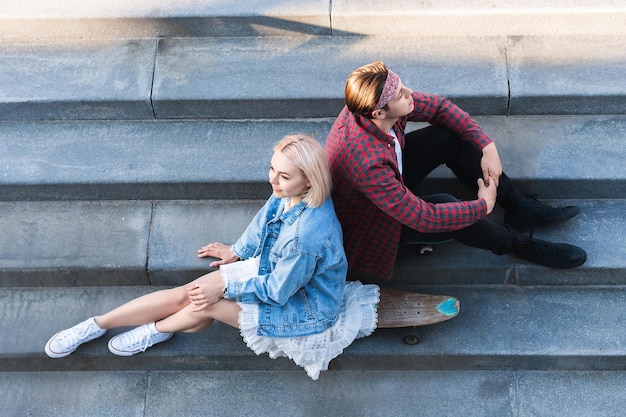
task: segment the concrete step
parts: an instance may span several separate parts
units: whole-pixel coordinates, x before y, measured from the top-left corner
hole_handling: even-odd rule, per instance
[[[155,0],[145,4],[130,3],[119,0],[94,0],[86,4],[75,0],[52,3],[41,0],[5,0],[0,15],[0,37],[42,38],[95,37],[118,38],[122,37],[239,36],[262,36],[304,34],[325,34],[386,35],[390,33],[410,35],[468,34],[511,35],[542,34],[621,33],[626,21],[626,3],[622,0],[597,2],[593,0],[560,0],[519,2],[512,0],[494,2],[487,0],[455,1],[430,0],[415,2],[400,0],[387,0],[382,10],[378,1],[368,0],[356,2],[348,0],[292,0],[286,3],[267,0],[249,2],[244,5],[236,2],[202,2],[179,0]]]
[[[624,225],[626,101],[622,70],[626,59],[626,2],[615,0],[598,5],[594,0],[519,2],[386,1],[384,14],[373,2],[340,0],[236,3],[156,1],[144,6],[116,0],[47,2],[7,0],[0,11],[0,228],[0,369],[0,415],[126,416],[261,415],[345,416],[418,414],[426,416],[617,416],[626,405],[623,326],[626,282],[622,266]],[[233,242],[269,193],[265,172],[273,143],[286,134],[303,131],[323,140],[341,105],[346,74],[361,64],[380,59],[389,63],[410,87],[447,96],[472,113],[496,140],[507,171],[526,190],[557,204],[572,203],[581,206],[582,215],[560,226],[535,231],[535,236],[580,244],[590,253],[586,265],[571,271],[552,270],[452,244],[436,245],[434,255],[419,258],[412,247],[402,251],[391,286],[417,291],[450,294],[461,299],[462,314],[448,322],[417,329],[380,330],[350,346],[315,383],[287,359],[271,360],[248,351],[235,329],[219,324],[201,334],[183,335],[133,358],[117,358],[106,350],[106,338],[88,344],[67,358],[52,361],[42,351],[52,333],[146,292],[188,281],[207,271],[208,260],[197,259],[195,249],[209,241]],[[441,190],[464,194],[446,170],[438,170],[424,183],[424,191]],[[411,347],[402,342],[406,334],[418,334],[422,343]]]
[[[302,372],[262,371],[148,371],[126,372],[60,372],[0,373],[0,413],[5,416],[35,415],[39,416],[94,417],[106,416],[129,417],[216,416],[353,417],[416,415],[431,417],[458,415],[466,417],[521,417],[542,416],[613,417],[621,415],[626,404],[626,372],[594,372],[530,371],[509,371],[357,371],[327,372],[317,381],[312,381]]]
[[[333,119],[291,119],[287,120],[179,121],[13,121],[0,123],[0,201],[77,200],[265,199],[271,191],[267,183],[267,166],[273,145],[285,135],[298,132],[309,133],[324,143]],[[626,193],[626,169],[623,162],[626,157],[626,116],[480,116],[475,119],[496,142],[505,170],[526,192],[539,194],[542,198],[581,199],[623,198]],[[434,172],[424,183],[424,193],[445,190],[472,198],[447,169],[442,169]],[[413,124],[410,129],[419,128],[420,124]]]
[[[202,201],[144,201],[0,202],[0,287],[126,286],[166,286],[183,284],[209,271],[209,260],[196,257],[196,250],[207,243],[217,241],[234,244],[263,202],[259,200]],[[546,200],[554,205],[573,204],[581,207],[581,215],[560,225],[536,230],[533,236],[551,241],[578,244],[588,252],[587,262],[581,267],[571,270],[550,269],[532,264],[509,255],[500,256],[452,242],[435,246],[433,255],[419,256],[415,247],[401,249],[391,284],[410,288],[416,285],[487,285],[509,284],[525,286],[546,285],[626,285],[626,247],[623,243],[626,232],[626,213],[623,200],[592,200]],[[498,220],[499,213],[494,213],[494,220]]]
[[[344,104],[343,89],[346,78],[352,70],[368,62],[383,60],[401,75],[405,84],[415,89],[448,97],[474,115],[539,114],[626,114],[626,91],[622,71],[626,57],[626,35],[620,34],[506,36],[295,36],[195,38],[77,39],[43,40],[6,39],[0,42],[0,120],[117,119],[242,119],[335,117]]]
[[[626,286],[586,286],[523,287],[510,285],[415,287],[418,292],[452,295],[461,301],[461,312],[456,318],[442,323],[413,329],[379,329],[369,337],[357,340],[330,364],[334,371],[380,370],[510,370],[625,371],[626,335],[621,331],[625,318]],[[256,355],[246,347],[236,329],[217,323],[208,330],[195,334],[176,334],[171,341],[156,346],[131,358],[114,356],[107,349],[108,338],[124,329],[112,330],[104,337],[82,346],[69,356],[61,359],[49,359],[44,352],[44,345],[54,333],[155,289],[155,287],[77,287],[65,288],[0,288],[0,298],[4,320],[0,322],[1,334],[12,336],[0,339],[0,371],[21,372],[50,371],[187,370],[191,371],[296,370],[297,366],[286,358],[271,360],[265,355]],[[407,345],[402,339],[409,334],[418,336],[421,341],[416,345]]]

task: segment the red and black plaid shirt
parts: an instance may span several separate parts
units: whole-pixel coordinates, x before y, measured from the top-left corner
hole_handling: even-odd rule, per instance
[[[481,199],[463,202],[435,204],[427,203],[409,191],[405,186],[399,170],[392,136],[384,133],[367,118],[353,115],[345,106],[331,129],[327,138],[326,147],[334,183],[333,197],[335,208],[343,229],[345,249],[350,269],[371,273],[384,280],[391,279],[400,239],[402,224],[422,232],[441,232],[457,230],[469,226],[486,215],[486,202]],[[471,118],[468,114],[448,100],[438,96],[415,92],[413,96],[416,107],[411,114],[398,120],[393,127],[402,148],[405,142],[404,132],[407,121],[426,122],[445,126],[459,134],[461,138],[473,142],[481,149],[492,141]]]

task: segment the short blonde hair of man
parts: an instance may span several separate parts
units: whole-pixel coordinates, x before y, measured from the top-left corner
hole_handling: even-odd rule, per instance
[[[388,75],[388,71],[385,65],[382,61],[377,61],[358,68],[351,73],[348,78],[345,87],[345,93],[346,105],[351,112],[356,115],[362,115],[369,118],[381,95]],[[388,108],[387,106],[382,108]]]
[[[322,145],[311,136],[303,134],[292,134],[284,137],[273,149],[274,152],[281,152],[300,170],[310,184],[309,188],[305,193],[303,200],[311,207],[319,207],[330,197],[332,188],[332,180],[329,165],[325,151]]]

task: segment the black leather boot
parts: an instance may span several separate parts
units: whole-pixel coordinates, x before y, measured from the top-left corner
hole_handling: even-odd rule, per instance
[[[542,203],[532,196],[526,196],[521,194],[520,190],[515,190],[510,198],[510,202],[507,206],[505,212],[504,221],[515,230],[527,230],[535,226],[547,225],[561,222],[574,217],[580,212],[579,208],[575,206],[552,207]]]
[[[554,268],[574,268],[583,264],[587,258],[586,252],[581,248],[573,245],[562,243],[553,243],[531,237],[521,237],[519,242],[513,247],[512,254],[518,257],[535,263],[544,266]]]

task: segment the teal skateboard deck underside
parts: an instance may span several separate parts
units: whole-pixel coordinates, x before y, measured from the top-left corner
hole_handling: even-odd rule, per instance
[[[384,288],[381,288],[380,301],[378,308],[378,328],[387,328],[410,327],[427,325],[437,323],[448,320],[458,315],[460,308],[460,301],[454,297],[445,295],[423,294]]]

